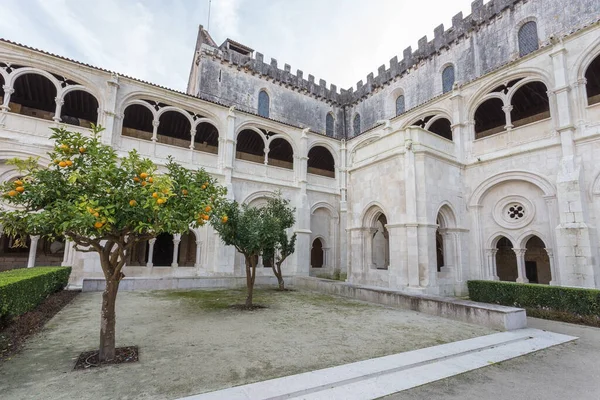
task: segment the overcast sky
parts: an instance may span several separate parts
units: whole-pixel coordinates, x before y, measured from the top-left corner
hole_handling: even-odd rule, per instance
[[[385,63],[389,68],[389,59],[397,54],[401,60],[403,49],[409,46],[416,48],[418,39],[425,35],[432,39],[434,28],[442,22],[446,28],[451,27],[451,17],[461,10],[466,17],[470,12],[470,0],[212,0],[210,34],[218,45],[228,37],[264,53],[266,63],[272,57],[277,59],[280,69],[287,62],[295,73],[296,69],[303,69],[305,78],[310,74],[342,88],[348,88]],[[199,24],[207,25],[209,0],[1,0],[0,37],[175,89],[185,91]]]

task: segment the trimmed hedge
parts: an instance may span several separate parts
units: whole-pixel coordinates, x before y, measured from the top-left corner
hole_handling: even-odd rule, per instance
[[[70,267],[36,267],[34,268],[18,269],[2,272],[0,274],[0,319],[17,316],[33,309],[38,305],[49,295],[62,289],[67,285],[71,269]]]
[[[600,316],[600,290],[532,284],[526,284],[510,282],[486,281],[467,281],[470,300],[488,303],[492,303],[510,306],[560,311],[580,315],[593,315]]]

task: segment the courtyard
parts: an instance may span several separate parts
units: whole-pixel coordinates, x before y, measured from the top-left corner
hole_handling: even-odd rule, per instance
[[[121,292],[117,303],[117,346],[138,345],[140,352],[140,362],[78,371],[73,371],[74,363],[81,352],[98,347],[100,293],[82,293],[52,319],[40,333],[29,340],[22,352],[0,365],[0,391],[3,399],[39,398],[54,399],[171,399],[368,359],[490,334],[495,331],[483,327],[338,297],[301,291],[278,292],[270,289],[258,289],[254,302],[268,307],[250,312],[233,309],[230,305],[243,302],[244,290],[217,290]]]

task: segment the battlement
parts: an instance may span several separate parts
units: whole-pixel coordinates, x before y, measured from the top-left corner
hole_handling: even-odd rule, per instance
[[[361,80],[356,83],[356,91],[353,86],[347,90],[341,89],[341,104],[354,103],[367,96],[377,88],[382,86],[393,79],[406,73],[415,65],[437,54],[441,51],[448,48],[454,43],[478,27],[490,21],[505,10],[524,0],[491,0],[484,5],[482,0],[474,0],[471,5],[471,14],[466,17],[460,12],[452,18],[452,27],[445,29],[442,23],[434,29],[434,37],[431,41],[425,36],[418,40],[418,47],[414,52],[410,46],[404,50],[402,61],[396,56],[389,61],[390,65],[386,70],[386,65],[381,65],[376,76],[372,73],[367,76],[366,83]]]
[[[303,71],[298,69],[294,75],[291,71],[291,65],[285,64],[283,70],[278,67],[277,59],[271,58],[270,63],[264,62],[264,54],[257,52],[252,57],[253,51],[245,46],[244,49],[249,49],[249,54],[244,54],[245,52],[236,51],[236,48],[230,45],[226,46],[225,43],[233,43],[239,46],[244,46],[229,39],[219,48],[205,44],[200,48],[203,54],[217,59],[243,69],[250,73],[259,75],[268,80],[269,79],[276,81],[283,85],[292,87],[300,91],[339,105],[339,95],[336,85],[332,84],[327,89],[327,82],[321,78],[317,84],[313,75],[309,74],[305,80]]]

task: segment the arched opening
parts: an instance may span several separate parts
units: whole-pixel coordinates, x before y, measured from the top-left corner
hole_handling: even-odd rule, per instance
[[[153,253],[153,265],[158,267],[165,266],[172,266],[174,245],[173,240],[173,235],[168,233],[162,233],[157,236],[154,244]]]
[[[265,144],[260,134],[253,130],[249,129],[245,129],[238,134],[236,145],[236,158],[257,163],[264,163],[264,155]]]
[[[353,132],[355,136],[360,134],[361,130],[361,119],[360,114],[356,114],[353,121]]]
[[[323,254],[323,244],[320,238],[316,238],[312,243],[311,254],[311,268],[322,268],[324,259]]]
[[[331,112],[326,115],[326,135],[332,137],[335,135],[334,128],[334,118]]]
[[[535,82],[530,82],[517,89],[513,95],[511,101],[512,109],[511,114],[512,126],[517,127],[545,119],[550,117],[549,101],[545,84],[536,80]]]
[[[0,75],[0,105],[2,105],[4,101],[4,96],[5,94],[4,89],[5,81],[3,75]]]
[[[433,133],[446,139],[452,140],[452,131],[451,124],[449,120],[445,118],[441,118],[436,120],[430,125],[428,130]]]
[[[219,134],[217,128],[209,122],[202,122],[196,126],[194,141],[194,149],[200,151],[216,154],[218,153],[218,142]]]
[[[455,82],[455,71],[453,66],[449,65],[443,70],[442,75],[442,83],[443,93],[446,93],[451,91]]]
[[[133,137],[138,139],[151,140],[153,132],[153,120],[154,118],[152,112],[146,107],[139,104],[130,104],[124,111],[124,115],[122,133],[123,136]]]
[[[389,234],[386,227],[387,223],[387,220],[384,214],[380,214],[376,220],[374,225],[372,228],[372,257],[371,259],[373,268],[387,270],[389,266]]]
[[[441,272],[442,267],[444,267],[444,248],[443,237],[438,227],[436,231],[436,252],[437,272]]]
[[[61,121],[67,124],[89,128],[90,128],[92,123],[97,124],[98,118],[98,112],[99,104],[96,98],[88,92],[80,90],[75,90],[67,93],[64,97],[64,103],[61,108]]]
[[[588,105],[591,105],[600,103],[600,54],[592,62],[588,67],[585,73],[586,85],[586,90],[588,102]]]
[[[396,99],[396,108],[395,106],[396,112],[396,116],[400,115],[405,112],[405,99],[404,95],[399,95]]]
[[[189,120],[181,112],[173,111],[167,111],[159,117],[159,124],[157,132],[157,142],[180,147],[189,148],[191,143],[191,125]]]
[[[269,118],[270,110],[270,100],[269,96],[265,90],[261,90],[259,93],[258,100],[258,115],[263,116],[261,117]]]
[[[28,265],[31,242],[30,235],[25,240],[25,247],[15,247],[20,238],[6,235],[0,235],[0,271],[13,269],[24,268]],[[40,238],[38,242],[35,257],[35,266],[60,266],[64,258],[65,242],[63,237],[58,237],[53,239],[45,238]]]
[[[290,143],[286,140],[282,138],[276,138],[269,144],[268,165],[270,165],[289,169],[293,169],[293,149]]]
[[[193,231],[189,231],[181,235],[178,253],[178,267],[194,267],[196,260],[196,237]]]
[[[526,242],[525,263],[525,268],[526,276],[529,282],[530,283],[549,284],[552,280],[549,256],[548,255],[544,242],[537,236],[533,236]]]
[[[332,155],[328,149],[322,146],[315,146],[309,150],[308,155],[308,160],[307,164],[308,168],[308,173],[320,175],[332,178],[335,178],[335,164],[334,159]]]
[[[11,96],[9,106],[11,112],[19,114],[47,120],[52,120],[55,112],[57,91],[56,86],[49,79],[42,75],[34,73],[30,73],[19,76],[14,82],[13,87],[14,91]]]
[[[479,139],[504,131],[506,124],[506,116],[503,110],[503,103],[501,99],[497,98],[491,98],[479,105],[474,115],[475,123],[475,139]]]
[[[507,237],[501,237],[498,241],[496,246],[497,250],[496,255],[496,263],[497,275],[500,281],[507,281],[516,282],[518,275],[517,260],[515,252],[513,250],[513,244]]]
[[[536,23],[533,20],[524,24],[519,30],[518,34],[519,54],[521,57],[531,53],[539,49],[539,43]]]
[[[128,266],[146,266],[148,261],[148,253],[149,241],[143,241],[137,243],[132,249],[128,256],[126,264]]]

